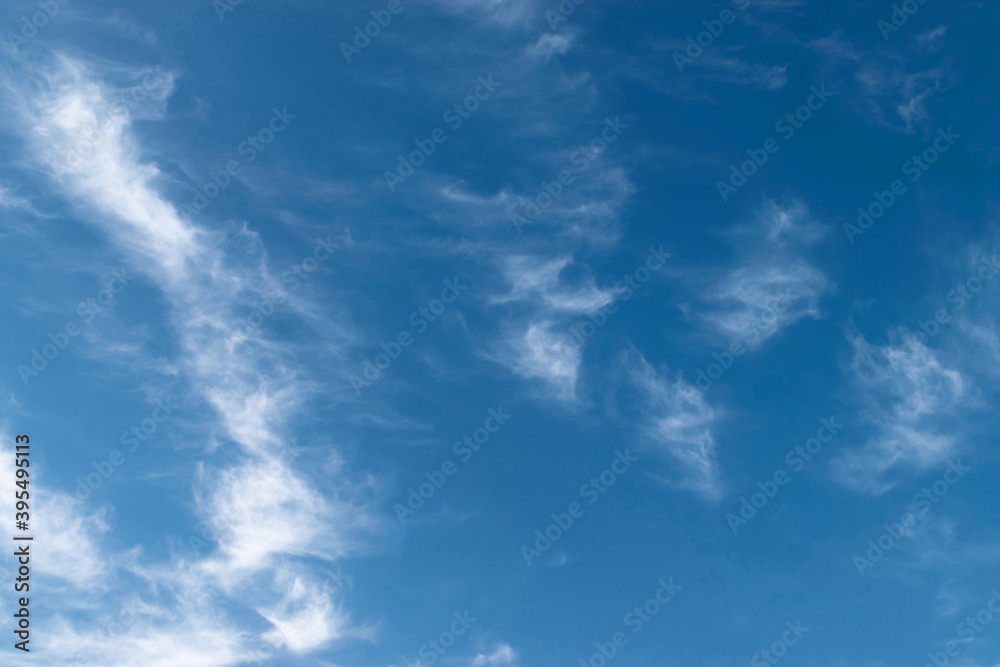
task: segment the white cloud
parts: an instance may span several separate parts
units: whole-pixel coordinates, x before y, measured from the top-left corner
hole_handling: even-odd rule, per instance
[[[730,341],[741,340],[751,349],[757,349],[772,337],[801,319],[820,317],[819,300],[830,287],[827,278],[802,256],[803,249],[819,241],[826,234],[826,228],[810,219],[808,211],[800,201],[782,205],[772,200],[764,203],[755,223],[738,229],[731,235],[742,257],[737,267],[729,271],[703,293],[703,298],[715,307],[703,315],[707,321]]]
[[[718,500],[723,492],[716,457],[716,443],[711,429],[718,416],[698,389],[679,376],[674,380],[660,376],[639,351],[631,350],[622,354],[622,361],[629,375],[630,382],[639,392],[644,402],[645,421],[644,426],[645,435],[658,445],[661,451],[679,463],[682,469],[677,486],[691,490],[708,500]]]
[[[28,478],[29,505],[36,506],[37,511],[29,512],[30,533],[35,538],[31,544],[33,572],[62,580],[65,584],[88,590],[102,588],[112,566],[100,549],[101,538],[109,529],[103,510],[90,510],[67,494],[51,491],[37,482],[39,461],[29,456]],[[0,476],[7,480],[16,480],[14,446],[5,444],[0,451]],[[0,495],[0,510],[7,517],[15,517],[15,498],[13,492]],[[0,528],[0,537],[8,544],[15,544],[12,540],[18,533],[9,522],[3,522]],[[14,435],[5,424],[0,429],[0,443],[14,443]],[[13,567],[17,562],[7,554],[2,562]]]
[[[529,300],[533,297],[539,298],[545,306],[554,311],[580,314],[591,313],[612,302],[615,297],[615,290],[597,288],[593,276],[587,276],[580,286],[572,287],[564,286],[560,280],[560,274],[573,263],[571,256],[548,260],[538,257],[516,256],[507,260],[505,271],[506,277],[512,286],[509,293],[492,299],[494,303]]]
[[[428,176],[428,189],[414,193],[420,206],[427,209],[428,216],[459,228],[475,227],[480,237],[490,230],[496,232],[498,241],[507,244],[511,230],[516,230],[515,218],[525,234],[544,234],[555,233],[559,238],[553,242],[559,247],[576,247],[582,243],[600,247],[612,245],[620,238],[622,226],[620,215],[635,189],[626,171],[610,162],[619,154],[616,149],[607,151],[589,164],[585,171],[574,176],[573,187],[566,189],[532,219],[525,215],[534,212],[527,203],[545,192],[542,181],[526,184],[516,191],[509,187],[488,195],[472,192],[450,177]],[[553,179],[564,169],[578,170],[580,166],[570,163],[578,146],[574,145],[537,157],[549,163]],[[548,123],[540,122],[531,126],[531,136],[551,134],[553,129]],[[599,136],[601,129],[598,125],[593,136]]]
[[[491,654],[478,654],[469,667],[482,667],[493,666],[491,667],[506,666],[515,667],[519,664],[516,652],[508,644],[498,644]]]
[[[526,54],[529,58],[541,60],[549,60],[553,55],[566,53],[570,48],[574,41],[574,34],[568,31],[565,33],[543,33],[536,42],[527,47]]]
[[[40,213],[28,199],[15,195],[7,188],[0,186],[0,207],[8,209],[23,211],[40,218],[47,217]]]
[[[912,40],[894,39],[887,43],[882,40],[869,44],[869,48],[858,47],[839,30],[824,38],[811,40],[805,45],[823,55],[822,78],[827,81],[856,82],[857,85],[840,85],[835,91],[840,106],[854,113],[859,120],[900,133],[910,133],[934,127],[925,104],[931,97],[948,89],[958,78],[935,53],[947,45],[947,27],[941,26],[922,33],[915,33]]]
[[[769,91],[781,90],[788,84],[788,64],[774,64],[758,62],[752,57],[748,58],[746,47],[724,47],[718,44],[704,51],[694,62],[683,65],[683,75],[679,77],[674,56],[677,52],[683,53],[689,46],[685,38],[657,38],[646,41],[643,57],[637,58],[633,57],[623,66],[626,74],[659,92],[687,100],[713,100],[710,83],[723,83]]]
[[[158,624],[129,632],[101,662],[110,666],[138,665],[158,667],[176,664],[177,646],[185,646],[185,664],[201,667],[232,665],[245,660],[255,631],[213,617],[222,604],[269,609],[290,650],[307,651],[312,644],[287,624],[303,623],[326,639],[335,638],[344,616],[319,603],[300,610],[291,605],[295,582],[281,583],[265,575],[283,562],[307,554],[331,561],[346,552],[354,531],[372,526],[364,511],[341,499],[326,499],[283,456],[290,418],[314,388],[299,369],[289,367],[283,348],[261,333],[231,348],[227,343],[234,324],[246,312],[249,301],[279,286],[262,261],[228,257],[223,250],[223,237],[186,219],[156,189],[163,176],[156,166],[142,160],[142,149],[131,131],[131,114],[114,113],[115,89],[106,80],[124,74],[57,54],[51,63],[37,67],[30,81],[7,80],[8,103],[32,140],[33,154],[59,185],[68,199],[163,292],[181,352],[177,364],[197,392],[216,408],[223,430],[239,448],[236,463],[212,478],[203,477],[195,499],[197,512],[211,525],[220,526],[217,552],[198,562],[132,567],[156,588],[173,583],[173,600],[160,600]],[[67,564],[65,571],[83,577],[121,559],[90,547],[86,536],[105,528],[97,519],[53,512],[49,519],[64,540],[51,539],[49,547],[62,563],[67,540],[79,540],[79,562]],[[172,77],[166,76],[143,117],[155,117],[172,86]],[[63,638],[53,637],[53,644],[71,649],[76,631],[66,625]],[[93,147],[82,161],[72,157],[82,137],[88,137]],[[249,589],[235,584],[255,576],[269,583]]]
[[[547,322],[538,322],[529,324],[521,337],[506,340],[498,358],[520,376],[529,379],[539,379],[547,383],[557,398],[567,401],[575,399],[578,370],[581,358],[580,349],[571,343],[568,336],[556,332],[552,324]]]
[[[102,511],[86,512],[85,507],[79,504],[73,508],[74,499],[66,493],[47,494],[43,492],[38,501],[44,503],[45,511],[36,514],[37,552],[39,556],[36,567],[38,571],[48,575],[64,579],[82,587],[93,587],[101,585],[110,568],[97,544],[98,537],[110,529]]]
[[[327,500],[291,469],[276,459],[262,462],[249,462],[239,467],[208,474],[203,471],[199,476],[199,506],[218,535],[219,557],[202,563],[204,570],[219,578],[227,587],[239,582],[242,577],[273,565],[273,557],[286,554],[315,556],[329,560],[343,556],[354,548],[355,544],[338,531],[329,531],[328,526],[355,526],[360,528],[367,522],[363,512],[342,503]]]
[[[953,453],[958,443],[942,426],[943,420],[954,414],[967,393],[966,383],[961,373],[942,364],[935,352],[908,333],[902,333],[899,342],[874,347],[858,335],[851,339],[854,353],[850,368],[854,380],[868,404],[870,416],[877,433],[865,446],[841,453],[833,462],[833,476],[840,484],[861,492],[881,494],[897,484],[889,475],[899,469],[923,471],[940,463]]]
[[[218,611],[197,604],[185,608],[183,618],[166,619],[153,619],[142,617],[124,633],[109,636],[109,628],[99,628],[87,633],[81,633],[62,618],[56,622],[44,644],[49,666],[61,667],[79,664],[78,660],[85,660],[84,664],[98,664],[119,667],[176,667],[179,650],[183,650],[184,664],[190,667],[223,667],[240,664],[258,656],[257,648],[246,647],[246,639],[239,630],[221,619]]]
[[[354,632],[349,626],[349,618],[342,610],[341,606],[333,600],[330,589],[317,582],[286,572],[281,575],[282,584],[287,586],[288,592],[280,602],[270,609],[260,609],[260,613],[274,625],[274,629],[265,634],[265,639],[276,646],[286,646],[296,654],[307,653]]]
[[[949,74],[941,68],[935,68],[910,74],[903,71],[893,63],[888,64],[882,60],[873,59],[857,71],[856,78],[869,96],[867,109],[878,110],[870,116],[879,120],[880,124],[900,132],[912,132],[918,126],[929,122],[929,115],[925,105],[925,100],[932,95],[945,89],[949,82]]]
[[[558,399],[570,401],[576,399],[576,384],[582,355],[580,346],[574,342],[570,334],[570,327],[575,318],[594,312],[613,302],[617,294],[615,290],[597,288],[594,276],[586,275],[570,286],[561,276],[573,263],[571,256],[548,259],[535,256],[516,256],[506,260],[503,269],[506,279],[511,286],[507,292],[493,297],[490,302],[497,305],[514,304],[529,310],[526,316],[521,309],[511,316],[521,320],[518,324],[510,325],[507,334],[493,357],[522,377],[544,380]]]
[[[710,291],[704,297],[721,308],[706,317],[731,340],[744,340],[750,348],[757,348],[768,339],[804,317],[819,318],[818,301],[827,284],[823,274],[803,261],[782,266],[756,265],[737,269],[731,272]]]

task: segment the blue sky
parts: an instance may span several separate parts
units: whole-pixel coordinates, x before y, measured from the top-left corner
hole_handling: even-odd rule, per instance
[[[0,278],[3,282],[0,442],[0,538],[13,543],[14,435],[31,434],[34,536],[31,654],[13,649],[14,557],[1,558],[4,664],[219,667],[244,665],[398,667],[679,666],[996,667],[1000,638],[1000,517],[995,510],[1000,296],[996,84],[998,11],[986,2],[822,3],[806,0],[663,3],[533,0],[263,0],[112,4],[91,0],[9,1],[0,10]]]

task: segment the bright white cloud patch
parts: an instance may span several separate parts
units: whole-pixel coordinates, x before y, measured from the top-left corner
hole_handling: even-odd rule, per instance
[[[318,649],[324,645],[351,632],[349,619],[332,597],[330,587],[321,585],[319,581],[305,580],[289,572],[281,574],[282,583],[288,584],[288,594],[271,609],[258,611],[274,625],[275,629],[264,636],[275,646],[286,646],[294,653],[301,654]]]
[[[520,338],[506,340],[507,349],[500,358],[516,373],[524,378],[541,380],[549,385],[555,396],[563,400],[573,400],[576,395],[576,384],[581,356],[580,349],[572,344],[568,336],[554,330],[551,323],[531,323]]]
[[[944,365],[933,351],[910,334],[904,334],[898,343],[875,347],[860,337],[851,338],[854,354],[850,368],[853,378],[870,405],[869,412],[877,433],[865,446],[845,452],[836,458],[832,469],[835,479],[842,484],[859,491],[876,494],[890,490],[896,483],[890,474],[902,470],[922,471],[940,463],[953,453],[958,443],[948,427],[948,418],[954,415],[967,392],[966,383],[961,373]]]
[[[285,560],[307,554],[330,560],[344,553],[347,533],[368,525],[361,512],[340,501],[324,499],[275,446],[286,441],[289,420],[310,390],[308,383],[298,381],[280,348],[261,334],[234,347],[226,343],[234,324],[245,311],[247,301],[278,286],[261,266],[236,265],[221,249],[221,238],[181,216],[156,188],[164,177],[156,166],[142,160],[142,149],[130,129],[131,115],[115,112],[115,90],[100,67],[59,55],[27,81],[7,83],[12,105],[28,130],[39,165],[53,176],[72,203],[89,212],[89,218],[164,294],[182,353],[176,364],[184,370],[193,388],[217,410],[222,428],[239,449],[242,462],[203,480],[196,506],[208,524],[218,526],[218,552],[199,562],[154,566],[157,581],[178,581],[173,599],[156,601],[161,610],[142,631],[133,631],[102,658],[102,664],[164,667],[177,664],[176,647],[184,645],[185,664],[202,667],[238,664],[246,658],[255,630],[205,618],[222,603],[249,607],[245,591],[233,585],[244,577],[263,575]],[[255,598],[272,596],[271,617],[289,649],[300,653],[338,636],[345,617],[322,599],[304,607],[294,605],[295,582],[272,581],[255,589]],[[84,589],[103,563],[115,562],[116,556],[95,553],[87,534],[106,528],[98,521],[54,509],[47,515],[54,535],[47,547],[65,567],[62,575],[79,576]],[[51,638],[52,647],[73,648],[76,631],[66,626],[64,638]],[[167,75],[152,103],[164,102],[173,82]],[[80,137],[89,138],[85,154],[79,153]],[[72,563],[68,557],[73,548],[79,559]],[[187,599],[197,590],[197,605]],[[302,634],[307,628],[315,633],[310,639]]]

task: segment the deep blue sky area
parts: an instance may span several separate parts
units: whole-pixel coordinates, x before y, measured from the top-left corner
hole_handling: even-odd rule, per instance
[[[1000,12],[988,2],[819,3],[813,0],[740,0],[700,3],[581,0],[207,0],[117,5],[99,0],[11,0],[0,7],[0,336],[0,540],[32,534],[30,641],[16,635],[15,557],[0,559],[1,664],[75,667],[617,667],[997,667],[1000,648],[1000,515],[996,512],[1000,289],[997,82]],[[15,524],[15,438],[30,436],[30,527]]]

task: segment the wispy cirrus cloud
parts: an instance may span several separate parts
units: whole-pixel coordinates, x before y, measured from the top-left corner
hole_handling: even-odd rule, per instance
[[[559,399],[569,401],[576,399],[576,386],[582,354],[580,347],[572,342],[569,333],[569,325],[574,317],[594,312],[615,300],[616,290],[597,288],[594,276],[587,274],[572,283],[563,276],[574,264],[571,257],[548,258],[522,255],[506,259],[502,270],[510,287],[508,291],[491,297],[492,304],[509,306],[511,310],[503,341],[494,346],[492,357],[526,379],[543,380]]]
[[[959,371],[944,364],[935,351],[909,333],[901,332],[894,341],[882,346],[873,345],[855,333],[849,338],[854,352],[849,368],[850,376],[869,406],[866,411],[876,433],[864,446],[845,451],[836,457],[832,465],[834,480],[856,491],[877,495],[892,489],[903,474],[923,471],[940,463],[956,451],[959,443],[948,423],[957,413],[968,392],[967,381]]]
[[[545,383],[554,396],[565,401],[572,401],[577,397],[576,388],[581,358],[580,349],[571,344],[567,335],[557,330],[554,323],[547,321],[530,322],[524,331],[512,333],[499,347],[495,358],[508,367],[516,374],[528,380],[539,380]]]
[[[821,56],[823,77],[842,81],[836,92],[842,104],[864,122],[902,133],[910,133],[933,127],[927,104],[954,84],[955,75],[948,61],[934,55],[941,47],[947,35],[947,26],[941,26],[934,30],[921,33],[915,31],[909,40],[894,40],[889,44],[879,42],[867,49],[858,46],[841,31],[807,42],[806,46]]]
[[[707,401],[703,393],[679,375],[674,379],[657,372],[637,349],[622,352],[620,362],[625,370],[629,383],[638,393],[641,403],[643,436],[652,444],[651,450],[674,460],[679,470],[669,482],[677,487],[687,489],[709,501],[716,501],[722,497],[723,485],[717,459],[713,426],[718,418],[717,412]]]
[[[799,200],[784,204],[768,199],[761,208],[754,222],[736,229],[728,235],[736,250],[738,258],[735,267],[727,270],[711,284],[702,290],[701,297],[709,306],[701,315],[709,325],[729,340],[743,340],[750,349],[757,349],[769,339],[803,318],[818,319],[821,315],[819,304],[821,297],[831,288],[830,281],[805,257],[805,251],[824,238],[827,228],[812,219],[806,206]]]
[[[154,164],[143,160],[143,149],[131,127],[131,115],[112,113],[116,87],[109,80],[128,77],[121,67],[110,73],[103,66],[58,53],[19,74],[5,76],[9,110],[24,127],[39,166],[48,173],[66,198],[163,293],[180,353],[175,361],[194,389],[215,411],[222,430],[236,446],[236,463],[202,479],[194,503],[204,520],[221,526],[213,553],[192,563],[177,562],[130,566],[134,572],[174,595],[149,595],[159,611],[102,658],[102,665],[174,665],[177,645],[184,644],[187,664],[209,667],[237,664],[252,656],[254,631],[233,620],[215,619],[219,606],[270,609],[274,632],[300,621],[316,631],[321,643],[345,634],[346,614],[334,604],[313,604],[306,612],[295,608],[295,580],[263,576],[307,554],[330,562],[344,554],[354,532],[372,530],[375,524],[362,508],[346,496],[326,497],[283,455],[292,417],[315,388],[275,342],[262,335],[233,347],[226,345],[227,336],[251,299],[280,287],[261,260],[235,259],[223,252],[223,237],[183,217],[157,189],[164,176]],[[51,645],[76,651],[86,632],[67,624]],[[52,515],[65,538],[82,540],[83,519]],[[92,137],[93,150],[85,163],[67,159],[81,136]],[[282,644],[294,651],[306,651],[318,644],[293,632]],[[238,582],[263,577],[269,583],[256,587],[252,600]],[[164,103],[173,80],[167,76],[153,99]],[[122,558],[103,551],[93,562],[115,563]]]
[[[492,652],[488,654],[479,654],[471,662],[470,667],[516,667],[519,663],[517,654],[512,647],[506,644],[500,644],[495,646]]]
[[[441,5],[453,12],[471,13],[478,16],[485,21],[507,27],[525,27],[534,17],[536,9],[536,0],[425,0]]]
[[[563,257],[548,259],[530,256],[515,256],[508,259],[504,270],[506,278],[512,286],[507,294],[496,296],[492,299],[493,303],[505,303],[537,299],[545,307],[555,312],[584,313],[592,312],[612,302],[615,296],[615,290],[597,288],[593,276],[587,276],[576,285],[565,285],[560,280],[560,276],[573,262],[571,257]]]

